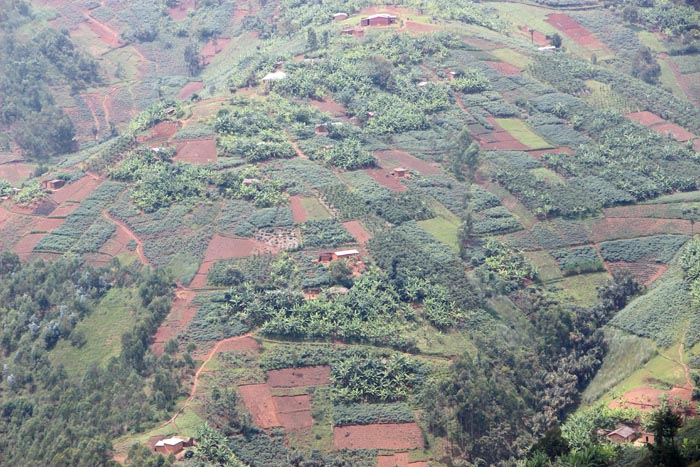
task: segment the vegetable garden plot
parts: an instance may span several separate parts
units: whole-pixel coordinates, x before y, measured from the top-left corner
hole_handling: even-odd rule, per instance
[[[51,199],[59,204],[69,201],[83,201],[101,184],[100,180],[89,176],[85,176],[78,180],[65,186],[51,194]]]
[[[690,221],[681,219],[669,219],[635,218],[631,217],[623,218],[616,218],[607,218],[595,221],[590,226],[590,233],[594,241],[599,242],[609,240],[621,239],[663,234],[691,234],[691,226]]]
[[[170,312],[155,334],[151,348],[156,355],[161,355],[166,342],[172,338],[175,338],[178,334],[186,329],[196,314],[199,307],[192,304],[195,295],[194,291],[181,289],[176,291],[176,297],[172,304]]]
[[[515,76],[521,74],[521,69],[515,66],[505,62],[487,61],[486,64],[497,71],[503,75],[508,76]]]
[[[260,428],[269,428],[282,426],[278,417],[274,401],[268,384],[255,384],[251,385],[238,386],[238,390],[241,395],[244,404],[251,414],[254,422]]]
[[[423,448],[423,439],[420,427],[414,422],[412,423],[359,425],[339,427],[334,427],[334,447],[336,450],[341,449],[388,449],[392,450],[411,449]]]
[[[377,467],[427,467],[427,462],[420,461],[418,462],[409,462],[409,456],[408,452],[401,452],[390,455],[381,455],[377,457]]]
[[[696,137],[692,133],[675,124],[667,121],[651,112],[647,111],[628,113],[626,117],[641,124],[662,135],[671,137],[677,141],[684,142],[694,139]]]
[[[277,417],[282,427],[289,431],[299,431],[308,429],[312,427],[314,421],[311,412],[311,396],[306,394],[295,396],[274,396],[273,399],[277,413]]]
[[[327,366],[311,366],[313,367],[291,368],[276,370],[271,370],[267,372],[268,379],[267,382],[270,387],[274,389],[285,388],[292,388],[327,385],[330,384],[330,368]]]
[[[200,81],[196,81],[194,82],[190,82],[185,85],[178,94],[177,97],[181,100],[185,100],[189,98],[194,94],[204,89],[204,83]]]
[[[645,262],[630,263],[628,262],[608,262],[607,266],[613,276],[617,276],[624,272],[631,274],[639,283],[645,286],[649,286],[660,277],[668,270],[668,266],[664,264]]]
[[[372,237],[372,236],[362,225],[359,221],[350,221],[342,223],[343,225],[359,244],[364,246]]]
[[[303,207],[300,196],[292,196],[290,199],[291,208],[292,212],[292,216],[295,224],[306,222],[308,218],[307,214]]]

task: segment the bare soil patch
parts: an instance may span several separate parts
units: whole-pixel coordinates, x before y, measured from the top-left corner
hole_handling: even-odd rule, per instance
[[[633,263],[619,262],[611,262],[605,264],[612,275],[617,275],[623,272],[628,272],[640,283],[646,286],[648,286],[664,274],[667,270],[668,266],[663,264],[644,262]]]
[[[185,85],[178,94],[178,98],[182,100],[188,99],[190,97],[194,94],[204,89],[204,83],[199,81],[193,81],[195,82],[190,82]]]
[[[377,467],[427,467],[427,462],[409,462],[409,456],[408,452],[399,452],[392,455],[381,455],[377,457]]]
[[[538,46],[546,46],[550,45],[549,39],[547,39],[546,35],[538,31],[534,30],[533,29],[531,33],[531,28],[526,25],[522,25],[518,28],[522,34],[533,42]]]
[[[64,222],[65,218],[44,218],[35,226],[34,230],[44,232],[50,232],[57,228]]]
[[[398,16],[402,19],[408,15],[418,15],[419,13],[417,10],[413,9],[394,6],[388,5],[381,5],[379,6],[374,6],[362,9],[358,16],[362,17],[375,14],[382,13],[387,13]]]
[[[86,198],[101,184],[101,180],[89,176],[85,176],[80,179],[72,183],[68,184],[51,194],[51,199],[58,204],[64,203],[67,201],[76,201],[81,202]]]
[[[0,165],[0,178],[4,179],[14,185],[16,185],[28,179],[33,172],[34,168],[30,165],[24,162],[13,162],[6,164]]]
[[[392,450],[415,449],[423,447],[423,439],[421,431],[419,427],[414,421],[410,423],[388,424],[354,425],[334,428],[334,449],[388,449]]]
[[[127,245],[132,238],[126,228],[117,224],[115,234],[100,248],[99,252],[107,255],[111,257],[115,257],[124,252],[129,251]]]
[[[667,122],[664,119],[651,112],[647,111],[642,111],[640,112],[634,112],[626,115],[626,117],[641,124],[645,126],[652,126]]]
[[[588,30],[566,14],[558,13],[553,13],[548,15],[546,21],[561,31],[578,44],[590,50],[607,50],[607,47],[592,34]]]
[[[168,340],[177,336],[180,332],[185,330],[194,317],[199,307],[191,304],[195,296],[195,291],[187,289],[181,288],[176,291],[176,297],[172,304],[170,312],[155,334],[153,343],[151,347],[153,352],[157,355],[162,354],[164,345]]]
[[[181,125],[179,122],[160,122],[150,130],[149,133],[138,138],[138,141],[141,143],[153,141],[158,140],[162,140],[170,138],[178,131]]]
[[[293,396],[276,396],[272,398],[275,405],[277,413],[277,418],[286,431],[300,431],[308,429],[312,427],[314,421],[311,412],[311,396],[307,394]]]
[[[406,186],[402,184],[398,178],[391,175],[386,170],[379,168],[374,168],[370,169],[363,169],[369,175],[376,181],[387,188],[393,191],[398,192],[404,192],[408,190]]]
[[[669,122],[653,126],[651,129],[663,135],[668,135],[672,136],[676,140],[682,142],[688,141],[696,137],[695,135],[675,124]]]
[[[442,169],[430,163],[411,155],[407,152],[398,150],[389,150],[385,151],[375,151],[374,154],[379,161],[380,166],[388,170],[392,170],[398,167],[402,167],[417,171],[425,175],[438,175],[443,174]]]
[[[217,39],[210,39],[201,51],[200,54],[203,58],[204,63],[209,64],[213,58],[221,52],[232,40],[228,38],[219,38]]]
[[[168,9],[168,13],[174,21],[180,21],[185,19],[188,15],[189,10],[196,9],[196,0],[183,0],[178,6]]]
[[[34,249],[39,242],[45,234],[41,233],[32,233],[24,236],[13,246],[12,250],[18,255],[20,259],[24,261],[30,258],[32,254]]]
[[[513,76],[521,74],[521,69],[511,64],[504,62],[491,61],[487,61],[486,64],[497,71],[503,75],[508,76]]]
[[[82,11],[86,18],[86,23],[90,30],[98,36],[100,40],[110,47],[117,48],[123,44],[120,38],[120,33],[90,16],[87,10]]]
[[[647,386],[643,386],[627,392],[621,398],[610,403],[608,406],[612,408],[623,407],[635,408],[642,411],[652,411],[657,409],[661,406],[660,398],[663,394],[667,394],[669,405],[673,407],[673,401],[678,400],[687,402],[691,402],[691,390],[688,388],[675,387],[668,391],[663,390]],[[689,408],[691,415],[698,413],[690,403]]]
[[[342,224],[361,246],[365,246],[372,236],[362,225],[359,221],[349,221]]]
[[[63,203],[53,210],[51,214],[52,217],[66,217],[75,211],[80,205],[79,203]]]
[[[253,351],[257,352],[260,348],[260,346],[256,340],[249,336],[244,336],[234,339],[230,339],[223,341],[219,346],[217,351],[220,352],[249,351]]]
[[[210,162],[214,164],[217,160],[217,155],[216,142],[215,138],[206,138],[179,142],[176,147],[176,155],[172,160],[192,163],[205,164]]]
[[[410,33],[417,34],[424,34],[433,32],[439,29],[437,25],[422,23],[409,20],[404,20],[403,28],[402,29]]]
[[[206,286],[206,278],[209,271],[215,261],[225,259],[240,258],[250,256],[257,251],[262,251],[264,248],[255,240],[251,239],[231,238],[222,236],[218,234],[214,234],[211,239],[207,248],[204,259],[198,271],[190,284],[191,288],[201,288]]]
[[[254,422],[259,428],[270,428],[278,426],[282,426],[277,416],[275,404],[268,384],[256,384],[254,385],[246,385],[237,387],[240,393],[244,404],[251,414]]]
[[[597,242],[627,238],[666,234],[684,234],[689,235],[691,232],[691,226],[690,221],[681,219],[630,218],[606,218],[595,222],[591,227],[591,236],[593,240]]]
[[[290,368],[278,370],[271,370],[267,372],[268,378],[267,383],[272,389],[287,388],[294,388],[326,385],[330,384],[330,368],[327,366],[312,366],[314,367]]]
[[[339,103],[333,100],[330,96],[326,96],[323,101],[319,101],[313,100],[309,103],[321,111],[326,113],[332,116],[332,117],[342,119],[350,123],[356,124],[358,123],[347,116],[345,107]]]
[[[300,196],[293,196],[290,198],[292,214],[294,223],[300,223],[307,222],[308,218],[307,214],[302,205]]]

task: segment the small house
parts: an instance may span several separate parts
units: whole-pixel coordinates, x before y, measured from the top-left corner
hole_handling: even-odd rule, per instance
[[[393,175],[398,178],[403,178],[407,177],[408,173],[408,169],[400,167],[396,167],[392,172],[392,176]]]
[[[633,441],[636,437],[636,431],[632,428],[625,425],[621,425],[615,430],[607,434],[607,438],[612,441],[616,443],[625,443]]]
[[[317,124],[314,129],[316,135],[317,134],[318,135],[327,134],[329,131],[327,124],[323,123],[324,124]]]
[[[346,19],[348,18],[348,14],[344,12],[339,12],[334,14],[333,15],[333,20],[337,21],[341,21]]]
[[[51,190],[57,190],[61,188],[65,185],[65,180],[59,179],[51,179],[53,180],[48,180],[42,181],[42,186],[44,189]]]
[[[373,26],[386,26],[398,23],[398,17],[393,15],[387,14],[376,14],[361,19],[360,25],[364,27]]]
[[[655,442],[655,436],[653,433],[644,432],[640,433],[639,437],[636,441],[635,444],[639,443],[642,444],[654,444]]]
[[[275,82],[285,79],[288,75],[282,71],[274,71],[276,72],[269,73],[262,78],[262,81],[268,91],[271,89]]]
[[[359,255],[359,251],[355,249],[351,249],[353,250],[349,250],[337,251],[333,253],[333,259],[347,259],[355,257]]]
[[[320,252],[319,254],[318,261],[323,263],[326,262],[331,262],[334,258],[334,253],[332,252]]]
[[[176,454],[183,450],[188,443],[184,440],[175,436],[170,438],[158,441],[155,445],[155,452],[164,454],[165,455]]]

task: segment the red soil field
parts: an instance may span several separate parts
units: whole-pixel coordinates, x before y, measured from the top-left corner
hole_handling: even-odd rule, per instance
[[[217,39],[211,39],[205,46],[201,51],[200,54],[203,58],[204,64],[209,64],[213,58],[223,50],[232,40],[228,38],[219,38]]]
[[[167,139],[173,136],[179,129],[181,125],[179,122],[161,122],[153,127],[148,133],[139,137],[138,140],[140,143],[157,140]]]
[[[243,336],[236,339],[230,339],[221,342],[217,350],[219,352],[247,351],[255,351],[257,352],[260,348],[260,346],[256,340],[251,337],[247,336]]]
[[[560,147],[551,149],[534,150],[530,150],[526,152],[536,158],[540,159],[543,154],[552,153],[559,153],[572,154],[575,152],[573,149],[566,147]]]
[[[357,122],[351,119],[347,116],[345,112],[345,108],[340,104],[333,100],[330,96],[326,96],[323,101],[318,101],[314,100],[310,101],[310,104],[323,112],[327,113],[333,117],[342,119],[353,124],[357,124]]]
[[[114,257],[124,252],[129,251],[127,245],[132,238],[127,229],[120,225],[116,225],[116,230],[114,235],[100,248],[99,252],[109,256]]]
[[[404,192],[408,190],[406,186],[402,184],[398,178],[393,176],[389,174],[386,170],[378,168],[371,169],[363,169],[369,175],[376,181],[387,188],[393,191],[398,192]]]
[[[314,421],[311,412],[311,397],[307,394],[294,396],[276,396],[272,398],[275,405],[277,414],[277,418],[282,426],[288,431],[300,431],[308,429],[312,427]]]
[[[624,271],[628,272],[640,283],[646,286],[648,286],[663,275],[667,270],[669,266],[662,264],[641,262],[639,263],[611,262],[606,264],[607,268],[614,276]]]
[[[290,368],[278,370],[271,370],[267,372],[267,383],[272,389],[287,388],[292,388],[327,385],[330,384],[330,368],[327,366],[312,366],[314,367]]]
[[[551,14],[547,15],[547,22],[564,33],[578,44],[591,50],[605,50],[608,48],[593,35],[589,31],[566,14],[556,13]]]
[[[293,196],[290,198],[292,214],[294,223],[302,223],[308,220],[307,214],[302,205],[301,201],[301,197],[297,196]]]
[[[170,312],[155,334],[153,343],[151,347],[152,351],[157,355],[162,354],[164,344],[170,339],[175,337],[182,331],[186,329],[198,310],[198,306],[191,305],[196,293],[191,290],[181,288],[176,291],[176,297],[172,305]]]
[[[51,199],[57,203],[61,204],[67,201],[82,201],[90,195],[101,183],[101,181],[88,175],[86,175],[80,179],[61,188],[50,195]]]
[[[434,25],[416,22],[408,20],[405,20],[402,30],[405,30],[411,33],[420,34],[433,32],[439,29],[439,27]]]
[[[678,141],[683,142],[693,139],[695,135],[675,124],[668,122],[667,123],[656,125],[650,128],[653,130],[663,135],[669,135]]]
[[[29,259],[32,253],[34,248],[39,242],[43,238],[44,234],[27,234],[16,243],[12,249],[19,257],[22,261]]]
[[[51,214],[52,217],[66,217],[75,211],[80,205],[79,203],[65,203],[58,206]]]
[[[379,161],[380,166],[386,169],[393,169],[400,166],[406,168],[417,171],[425,175],[436,175],[443,174],[443,171],[439,168],[404,151],[396,150],[388,150],[386,151],[377,151],[373,153]]]
[[[0,209],[1,214],[0,219],[0,251],[9,250],[12,246],[21,241],[23,237],[33,230],[34,226],[38,223],[39,219],[35,217],[23,215]],[[29,250],[30,251],[36,243],[35,241]],[[39,238],[44,235],[39,234]]]
[[[381,5],[379,6],[374,6],[362,9],[358,16],[362,17],[375,14],[384,13],[388,13],[394,15],[399,16],[400,19],[405,19],[401,16],[414,15],[418,15],[418,11],[414,9],[399,7],[388,5]]]
[[[420,429],[414,421],[410,423],[388,424],[354,425],[334,428],[334,449],[388,449],[392,450],[415,449],[423,447],[423,437]]]
[[[255,240],[224,237],[218,234],[214,234],[207,248],[204,259],[198,271],[190,285],[193,288],[201,288],[206,286],[206,277],[214,262],[218,260],[225,259],[240,258],[249,256],[261,248],[261,244]]]
[[[691,231],[690,221],[679,219],[630,218],[606,218],[593,223],[590,229],[592,239],[597,242],[609,240],[655,235],[668,234],[685,234],[689,235]]]
[[[168,13],[174,21],[180,21],[186,18],[188,14],[189,10],[196,8],[196,0],[183,0],[180,5],[172,8],[168,8]]]
[[[278,426],[282,426],[277,416],[275,404],[271,394],[268,384],[256,384],[254,385],[246,385],[237,387],[240,393],[244,404],[251,414],[254,422],[259,428],[270,428]]]
[[[377,457],[377,467],[427,467],[427,462],[409,462],[409,454],[406,452],[401,452],[390,455],[382,455]]]
[[[547,39],[546,35],[540,32],[535,30],[531,33],[530,30],[531,28],[525,25],[522,25],[518,28],[527,39],[533,41],[534,39],[534,43],[538,46],[546,46],[550,45],[550,41]]]
[[[483,150],[516,150],[525,151],[531,149],[521,143],[499,125],[493,117],[488,117],[487,119],[494,129],[490,130],[480,127],[469,127],[473,133],[475,138]]]
[[[196,81],[194,82],[190,82],[185,85],[178,94],[178,98],[182,100],[186,100],[187,99],[197,92],[205,88],[203,82]]]
[[[85,10],[84,13],[86,17],[87,25],[104,43],[113,48],[117,48],[123,45],[121,41],[119,32],[112,29],[108,26],[91,17]]]
[[[621,398],[610,403],[608,406],[612,408],[625,407],[635,408],[642,411],[651,411],[655,410],[661,405],[659,399],[662,394],[666,393],[668,396],[669,405],[673,406],[672,401],[677,400],[691,402],[691,389],[675,387],[669,391],[665,391],[647,386],[643,386],[634,389],[624,394]],[[693,408],[692,402],[689,406],[692,415],[698,413]]]
[[[667,122],[662,118],[649,111],[642,111],[640,112],[634,112],[626,115],[626,117],[641,124],[645,126],[651,126]]]
[[[634,218],[646,217],[669,218],[674,218],[673,212],[671,209],[672,206],[667,204],[650,204],[646,205],[640,204],[641,205],[621,206],[606,208],[603,211],[605,217],[610,218],[618,217],[625,218],[633,217]]]
[[[23,162],[14,162],[6,164],[0,165],[0,178],[4,179],[14,185],[16,185],[28,179],[34,169],[32,166]]]
[[[57,228],[64,222],[65,218],[44,218],[37,224],[33,230],[37,231],[46,232],[50,232]]]
[[[359,221],[349,221],[342,224],[361,246],[365,246],[372,236],[369,232],[368,233]]]
[[[216,139],[212,138],[202,139],[184,141],[177,144],[176,149],[176,155],[172,160],[193,163],[205,164],[209,162],[214,163],[217,161]]]
[[[486,64],[497,71],[503,75],[508,76],[513,76],[521,74],[521,70],[517,67],[513,65],[509,64],[505,62],[487,61]]]

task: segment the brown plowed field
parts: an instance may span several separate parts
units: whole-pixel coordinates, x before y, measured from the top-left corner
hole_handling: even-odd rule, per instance
[[[187,99],[197,92],[204,89],[204,82],[194,81],[196,82],[190,82],[185,85],[178,94],[178,98],[182,100]]]
[[[12,249],[19,257],[23,261],[29,258],[33,252],[34,247],[35,247],[44,235],[45,234],[28,234],[23,237],[16,243]]]
[[[547,22],[564,33],[570,38],[580,45],[590,50],[607,50],[607,47],[585,28],[566,14],[558,13],[554,13],[547,15]]]
[[[656,125],[650,128],[653,130],[663,135],[670,135],[676,140],[682,142],[688,141],[696,137],[695,135],[675,124],[668,122],[667,123]]]
[[[372,236],[362,225],[359,221],[349,221],[342,224],[361,246],[365,246]]]
[[[403,29],[411,33],[420,34],[431,33],[439,29],[439,27],[435,25],[423,23],[416,22],[409,20],[405,20],[404,23]]]
[[[219,345],[218,352],[248,351],[255,351],[257,352],[260,348],[260,346],[256,340],[249,336],[245,336],[235,339],[231,339],[224,341]]]
[[[227,259],[240,258],[250,256],[256,251],[264,249],[264,245],[257,241],[252,239],[231,238],[222,236],[218,234],[214,234],[208,246],[202,263],[198,271],[190,285],[193,288],[203,288],[206,284],[206,277],[214,262],[218,260]]]
[[[201,139],[185,141],[178,143],[176,147],[176,155],[172,160],[194,163],[205,164],[209,162],[214,163],[217,161],[216,139],[212,138],[207,139]]]
[[[254,422],[259,428],[270,428],[278,426],[282,426],[277,416],[275,405],[269,386],[266,384],[249,385],[239,386],[238,389],[242,397],[244,404],[251,414]]]
[[[333,117],[341,119],[351,123],[356,124],[356,122],[348,117],[345,112],[345,108],[340,104],[335,101],[329,95],[322,101],[311,100],[310,104],[323,112],[327,113]]]
[[[44,232],[50,232],[59,227],[63,223],[65,219],[61,218],[45,218],[40,220],[38,224],[35,226],[34,230]]]
[[[191,304],[196,294],[192,290],[180,288],[176,292],[176,297],[172,304],[170,312],[155,334],[153,343],[151,347],[153,352],[157,355],[162,354],[164,345],[168,340],[177,336],[180,332],[185,330],[196,314],[199,307]]]
[[[546,46],[550,45],[549,39],[547,39],[546,35],[540,32],[535,30],[531,33],[530,30],[531,28],[526,25],[522,25],[518,28],[524,36],[529,40],[534,42],[537,46]]]
[[[231,41],[231,39],[227,38],[210,39],[199,54],[203,57],[204,64],[209,64],[213,58],[221,52]]]
[[[50,195],[52,200],[59,204],[61,204],[67,201],[82,201],[86,198],[101,184],[100,180],[89,176],[85,176],[80,179],[61,188]]]
[[[285,388],[292,388],[327,385],[330,384],[330,368],[327,366],[312,366],[314,367],[290,368],[278,370],[271,370],[266,373],[268,377],[267,382],[270,387],[274,389]]]
[[[107,255],[111,257],[114,257],[124,252],[129,251],[127,245],[132,238],[129,234],[128,230],[123,226],[119,225],[116,225],[116,230],[114,235],[100,248],[99,252]],[[133,254],[136,254],[135,250]]]
[[[387,150],[385,151],[377,151],[373,153],[379,161],[380,166],[388,170],[392,170],[398,167],[401,167],[413,170],[425,175],[438,175],[443,174],[443,171],[439,168],[425,161],[413,156],[407,152],[398,150]]]
[[[530,149],[529,147],[525,146],[499,125],[493,117],[486,118],[493,127],[492,131],[482,127],[474,132],[475,128],[472,128],[475,138],[483,150],[513,150],[526,151]]]
[[[665,391],[647,386],[643,386],[634,389],[624,394],[621,398],[610,403],[608,406],[612,408],[625,407],[635,408],[644,412],[656,410],[661,405],[659,397],[663,394],[667,394],[670,403],[673,399],[691,402],[691,389],[675,387],[669,391]],[[692,414],[697,414],[696,410],[693,410],[693,406],[691,403],[690,408]]]
[[[620,239],[665,234],[683,234],[690,235],[691,231],[691,226],[690,221],[679,219],[632,218],[605,218],[594,223],[590,229],[592,239],[597,242]]]
[[[52,217],[66,217],[75,211],[80,205],[79,203],[64,203],[57,207],[51,214]]]
[[[530,150],[526,152],[536,158],[541,158],[543,154],[554,153],[559,153],[572,154],[575,152],[573,149],[566,147],[559,147],[557,148],[537,150]]]
[[[606,208],[603,211],[605,217],[612,218],[616,217],[627,218],[653,217],[662,218],[674,218],[674,212],[671,205],[667,204],[649,204],[647,205],[641,205],[621,206]],[[675,215],[679,214],[676,210]]]
[[[391,424],[353,425],[334,428],[334,449],[388,449],[392,450],[415,449],[423,447],[423,439],[421,431],[419,427],[414,421],[410,423]]]
[[[307,214],[302,205],[300,196],[293,196],[290,198],[292,214],[294,223],[300,223],[307,222],[308,218]]]
[[[427,467],[427,462],[409,462],[409,454],[406,452],[401,452],[390,455],[383,455],[377,457],[377,467]]]
[[[0,178],[4,179],[14,185],[19,184],[29,178],[33,171],[34,167],[24,162],[14,162],[0,165]]]
[[[491,61],[487,61],[486,64],[500,73],[505,76],[513,76],[521,74],[521,69],[513,65],[503,62]]]
[[[645,126],[652,126],[666,122],[667,121],[651,112],[647,111],[642,111],[631,113],[626,115],[626,117],[641,124]]]
[[[402,184],[398,178],[393,176],[389,174],[386,170],[378,168],[371,169],[364,169],[365,172],[376,181],[387,188],[393,191],[398,192],[404,192],[408,190],[406,186]]]
[[[662,264],[641,262],[637,263],[615,262],[606,263],[608,269],[614,276],[619,274],[624,271],[629,273],[640,283],[646,286],[648,286],[664,274],[667,270],[669,266]]]
[[[157,140],[167,139],[173,136],[179,129],[181,125],[179,122],[168,122],[160,122],[152,128],[149,133],[145,135],[138,138],[138,141],[142,143],[145,142]]]
[[[272,398],[275,405],[277,413],[277,417],[282,426],[288,431],[299,431],[308,429],[312,427],[314,421],[311,412],[311,396],[306,394],[295,396],[276,396]]]

